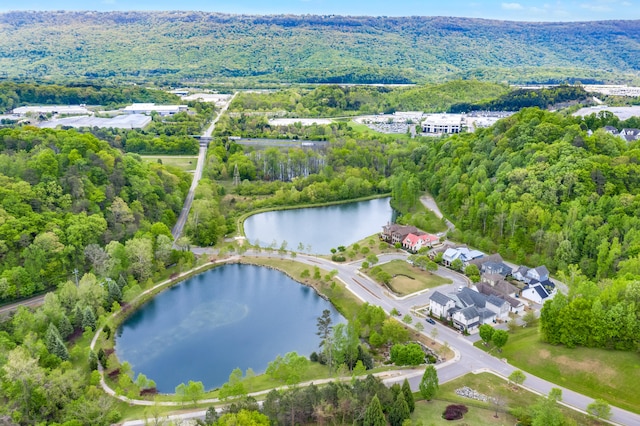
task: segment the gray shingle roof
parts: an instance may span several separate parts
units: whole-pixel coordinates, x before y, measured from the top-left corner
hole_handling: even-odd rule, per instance
[[[450,301],[452,301],[452,299],[445,295],[437,291],[436,291],[430,296],[430,300],[432,300],[436,303],[442,306],[446,306],[446,304]]]

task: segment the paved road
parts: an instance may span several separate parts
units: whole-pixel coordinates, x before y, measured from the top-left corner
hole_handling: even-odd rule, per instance
[[[36,296],[29,299],[18,302],[12,303],[4,306],[0,308],[0,316],[10,313],[14,311],[21,306],[34,307],[42,305],[44,302],[45,294]]]
[[[183,231],[194,197],[197,186],[201,178],[206,159],[206,155],[208,144],[207,140],[210,138],[217,122],[227,109],[237,94],[234,93],[224,105],[209,126],[204,132],[202,137],[206,141],[201,141],[196,169],[193,178],[189,191],[185,199],[184,205],[176,222],[172,230],[172,235],[174,239],[174,243],[179,238]]]

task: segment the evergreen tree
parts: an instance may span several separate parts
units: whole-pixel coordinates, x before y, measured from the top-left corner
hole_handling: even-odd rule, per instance
[[[413,413],[415,409],[415,401],[413,393],[411,390],[408,380],[407,381],[406,377],[402,385],[402,389],[406,403],[407,403],[410,413]]]
[[[391,426],[402,426],[403,422],[410,417],[410,411],[408,405],[405,400],[403,391],[398,393],[389,413],[389,422]]]
[[[431,400],[437,392],[439,387],[437,372],[434,366],[430,365],[425,369],[425,371],[419,386],[421,395],[427,400]]]
[[[67,349],[64,343],[56,326],[51,322],[45,336],[45,340],[47,349],[50,353],[57,356],[63,360],[69,360],[69,354]]]
[[[122,298],[122,293],[117,283],[112,280],[108,280],[108,293],[106,302],[106,306],[111,307],[114,301],[117,302],[121,302]]]
[[[108,360],[107,356],[103,348],[100,348],[98,352],[98,359],[99,361],[101,366],[106,369]]]
[[[374,395],[366,410],[363,423],[363,426],[386,426],[386,420],[379,400],[377,395]]]
[[[73,333],[73,327],[67,315],[62,315],[59,322],[58,327],[61,337],[64,340]]]
[[[73,310],[72,315],[72,325],[74,329],[81,328],[82,326],[83,316],[83,312],[81,306],[77,303]]]
[[[95,330],[96,326],[96,319],[93,311],[90,306],[86,306],[83,312],[82,321],[82,328],[85,329],[88,327],[92,330]]]
[[[88,360],[90,371],[94,371],[97,370],[98,366],[98,358],[96,354],[93,350],[90,350]]]

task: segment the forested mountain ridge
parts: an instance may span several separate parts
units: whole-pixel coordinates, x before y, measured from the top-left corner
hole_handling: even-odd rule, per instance
[[[618,80],[636,79],[640,68],[639,21],[610,21],[570,23],[531,23],[443,17],[355,17],[333,16],[252,16],[194,12],[8,12],[0,15],[0,69],[8,78],[114,78],[128,80],[156,79],[165,82],[176,82],[193,79],[236,77],[250,77],[257,81],[360,83],[402,83],[473,77],[498,81],[520,82]]]

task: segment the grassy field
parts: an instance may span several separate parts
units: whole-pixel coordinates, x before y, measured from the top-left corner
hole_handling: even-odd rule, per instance
[[[384,133],[378,132],[368,127],[367,125],[354,122],[355,121],[350,121],[348,124],[350,128],[356,131],[362,135],[374,135],[378,137],[385,136],[397,140],[407,141],[411,139],[410,135],[403,133]]]
[[[446,284],[450,284],[451,280],[439,276],[412,266],[404,260],[393,260],[393,261],[379,265],[382,270],[393,276],[389,286],[395,293],[403,295],[411,294],[425,289],[434,288]]]
[[[425,426],[463,425],[468,426],[468,425],[481,426],[490,425],[511,426],[516,424],[516,418],[506,413],[499,413],[498,418],[494,417],[495,411],[491,410],[493,409],[468,406],[469,411],[465,415],[463,419],[451,421],[446,420],[442,418],[442,414],[448,405],[452,404],[452,402],[440,400],[434,400],[429,402],[425,401],[416,402],[416,408],[411,418],[414,423],[419,421]]]
[[[195,170],[197,162],[197,156],[174,156],[152,155],[142,155],[141,157],[144,161],[149,162],[158,162],[160,159],[163,165],[176,167],[187,172]]]
[[[636,352],[626,352],[587,348],[579,348],[569,349],[563,346],[554,346],[541,342],[537,328],[522,328],[511,334],[509,340],[500,356],[505,358],[512,364],[524,371],[559,385],[594,398],[600,398],[614,405],[640,414],[640,394],[637,390],[638,379],[640,375],[640,358]],[[484,345],[475,345],[484,350]]]
[[[523,389],[510,386],[505,380],[490,373],[482,373],[480,374],[469,374],[440,385],[440,389],[434,402],[442,402],[442,408],[438,410],[434,408],[427,411],[427,415],[440,415],[448,404],[455,403],[461,403],[467,405],[469,411],[463,420],[456,422],[448,422],[438,417],[437,419],[428,417],[422,418],[424,425],[464,424],[471,425],[516,425],[515,418],[506,412],[518,407],[530,407],[539,396]],[[497,397],[502,403],[496,420],[495,416],[495,404],[473,400],[457,395],[454,390],[466,386],[488,396]],[[576,424],[594,426],[603,424],[581,413],[566,407],[560,406],[561,411],[565,417],[575,420]],[[433,403],[420,402],[428,406]],[[413,417],[414,420],[419,418]]]

